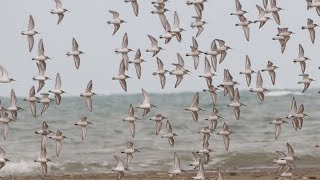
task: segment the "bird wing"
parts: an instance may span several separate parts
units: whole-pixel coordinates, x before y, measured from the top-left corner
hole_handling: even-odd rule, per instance
[[[122,44],[122,48],[127,48],[128,46],[128,36],[126,32],[123,37]]]

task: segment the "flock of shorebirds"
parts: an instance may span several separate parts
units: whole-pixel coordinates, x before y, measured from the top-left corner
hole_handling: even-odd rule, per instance
[[[235,87],[240,83],[236,82],[228,69],[224,70],[223,82],[216,87],[211,83],[217,69],[218,56],[220,65],[225,59],[230,48],[222,39],[214,39],[209,50],[204,52],[199,50],[196,38],[203,32],[206,22],[202,18],[207,0],[188,0],[186,5],[191,5],[195,8],[196,16],[191,17],[195,19],[191,24],[191,28],[197,28],[197,33],[192,39],[191,51],[185,55],[190,56],[194,59],[194,69],[197,69],[200,61],[200,54],[205,54],[204,61],[205,67],[204,74],[198,76],[205,79],[208,89],[202,90],[211,94],[213,109],[211,116],[204,120],[210,121],[210,125],[202,128],[198,133],[203,133],[203,148],[193,152],[194,160],[190,165],[199,170],[196,176],[190,179],[205,180],[204,166],[210,161],[210,154],[213,150],[209,148],[209,142],[210,134],[216,130],[218,120],[222,118],[215,107],[217,100],[216,91],[220,89],[224,91],[224,96],[229,96],[231,102],[228,106],[232,108],[236,119],[240,120],[240,106],[247,106],[240,102],[239,90]],[[38,88],[32,87],[27,98],[22,99],[29,102],[32,115],[37,117],[36,104],[43,103],[42,114],[48,109],[51,102],[55,101],[58,106],[61,102],[61,95],[65,93],[61,88],[61,78],[58,72],[56,76],[55,88],[47,93],[42,91],[42,99],[35,96],[40,92],[49,78],[45,76],[46,66],[46,60],[51,59],[45,55],[44,41],[40,39],[38,45],[38,56],[33,58],[38,68],[38,75],[33,77],[33,81],[38,81]],[[256,21],[248,21],[244,14],[249,13],[243,9],[239,0],[235,0],[236,11],[230,14],[239,17],[240,22],[235,25],[243,28],[246,40],[249,41],[250,33],[249,24],[258,23],[260,29],[271,19],[268,14],[272,14],[275,22],[280,25],[280,17],[279,12],[284,9],[277,6],[276,0],[263,0],[263,7],[256,5],[260,15]],[[141,76],[141,63],[146,62],[142,58],[142,53],[139,48],[131,62],[128,55],[133,50],[128,47],[128,34],[124,33],[121,47],[115,49],[115,53],[121,54],[122,60],[119,67],[119,74],[111,79],[119,81],[123,90],[127,91],[126,79],[130,78],[126,73],[129,69],[129,64],[134,64],[138,80]],[[180,25],[178,13],[174,11],[174,20],[172,28],[165,15],[168,10],[166,6],[167,0],[156,0],[151,2],[155,8],[151,13],[158,15],[165,32],[158,37],[165,40],[165,45],[175,38],[180,43],[184,29]],[[42,136],[40,158],[34,161],[40,163],[44,174],[47,175],[47,163],[51,161],[47,156],[47,144],[48,138],[56,141],[56,157],[60,154],[63,140],[67,138],[59,129],[56,133],[50,130],[47,123],[43,121],[41,129],[34,132]],[[272,85],[276,85],[276,72],[277,66],[269,60],[266,68],[256,72],[252,70],[249,56],[246,56],[246,61],[244,71],[239,73],[245,75],[248,88],[251,83],[251,77],[253,73],[257,73],[256,86],[248,90],[257,94],[259,99],[263,101],[265,92],[270,91],[263,87],[262,72],[268,72],[271,78]],[[176,76],[175,89],[179,86],[185,75],[189,75],[190,71],[185,68],[183,56],[177,52],[178,63],[173,63],[176,69],[169,71],[164,69],[164,64],[160,58],[156,57],[158,68],[152,75],[159,76],[162,90],[166,83],[166,73]],[[303,119],[307,116],[302,103],[298,109],[294,96],[291,103],[291,112],[284,118],[278,118],[269,123],[275,125],[275,140],[279,138],[282,124],[289,123],[284,119],[291,119],[295,130],[301,129],[303,125]],[[17,100],[14,90],[11,90],[11,107],[0,107],[0,121],[3,125],[3,136],[6,141],[9,130],[8,124],[17,120],[17,112],[23,109],[17,105]],[[277,151],[279,157],[272,162],[280,166],[276,173],[281,177],[289,178],[293,175],[291,166],[297,158],[291,145],[287,143],[288,153]],[[122,153],[127,155],[126,161],[115,155],[114,156],[118,163],[112,171],[118,172],[118,180],[122,178],[133,158],[133,154],[140,151],[133,147],[133,142],[128,142],[127,148]],[[174,148],[175,142],[175,134],[168,118],[159,113],[150,119],[156,123],[155,134],[159,135],[164,119],[166,123],[166,133],[160,138],[167,138],[170,145]],[[306,63],[309,58],[304,56],[304,48],[299,44],[299,57],[292,62],[300,62],[303,80],[297,83],[304,84],[302,93],[306,92],[310,84],[314,80],[305,73]],[[284,52],[290,37],[294,33],[287,28],[278,28],[278,34],[272,39],[280,42],[282,54]],[[20,32],[28,38],[30,53],[34,45],[34,36],[39,34],[35,29],[35,23],[33,18],[30,14],[28,30]],[[79,50],[78,42],[73,37],[72,42],[72,50],[66,54],[73,57],[76,69],[80,69],[80,55],[85,53]],[[92,79],[87,85],[85,92],[80,94],[86,101],[88,109],[91,113],[93,109],[92,97],[97,94],[92,91],[93,85]],[[199,91],[194,97],[190,107],[184,109],[191,112],[193,121],[198,122],[198,112],[204,110],[199,107]],[[147,115],[155,105],[152,104],[146,91],[142,88],[143,101],[137,108],[143,110],[143,116]],[[138,118],[134,114],[134,106],[130,104],[128,116],[122,119],[129,123],[130,131],[133,139],[135,135],[135,122]],[[113,18],[106,23],[114,26],[113,35],[117,33],[121,26],[125,21],[121,19],[118,12],[110,10]],[[174,150],[174,166],[168,173],[170,177],[178,175],[186,171],[181,166],[178,154]],[[217,134],[223,137],[225,149],[229,150],[230,137],[233,133],[225,122],[222,129]],[[57,7],[50,12],[58,16],[58,25],[62,22],[64,15],[68,10],[63,7],[60,0],[54,0]],[[155,57],[162,49],[155,37],[148,35],[152,46],[145,51]],[[313,23],[312,19],[307,19],[307,25],[301,28],[309,30],[311,42],[315,43],[315,29],[318,25]],[[93,124],[85,117],[75,124],[81,128],[81,139],[85,138],[88,125]],[[0,66],[1,74],[0,83],[10,83],[14,81],[4,67]],[[315,8],[320,17],[320,1],[306,0],[308,9]],[[138,0],[123,0],[132,5],[134,15],[139,16]],[[5,156],[5,151],[0,147],[0,170],[8,160]],[[218,180],[224,180],[222,171],[218,168]],[[50,92],[54,95],[55,99],[50,98]],[[8,112],[12,113],[10,118]]]

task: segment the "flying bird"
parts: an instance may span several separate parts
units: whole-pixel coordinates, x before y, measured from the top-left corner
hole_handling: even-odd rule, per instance
[[[217,72],[217,56],[219,53],[217,49],[216,40],[213,40],[211,44],[210,50],[209,51],[205,51],[204,54],[206,55],[210,55],[211,57],[211,65],[214,71]]]
[[[11,161],[8,159],[4,158],[4,157],[6,153],[0,146],[0,170],[4,167],[5,163]]]
[[[140,118],[138,118],[134,116],[134,109],[132,105],[133,104],[130,104],[128,116],[127,117],[122,119],[123,121],[127,121],[129,124],[130,131],[133,138],[135,137],[135,121]]]
[[[57,14],[58,16],[58,20],[57,24],[58,26],[64,17],[64,13],[66,12],[70,12],[70,11],[62,7],[62,2],[59,0],[54,0],[56,4],[56,8],[51,10],[51,14]]]
[[[35,25],[34,20],[31,14],[29,17],[29,21],[28,30],[26,31],[22,31],[21,33],[22,35],[26,35],[28,39],[29,48],[29,52],[31,52],[33,48],[34,44],[34,35],[39,34],[40,33],[34,30]]]
[[[202,33],[204,29],[203,24],[204,26],[207,22],[202,20],[202,18],[198,16],[193,16],[191,17],[195,19],[195,21],[191,23],[191,27],[192,29],[197,28],[198,30],[197,35],[196,33],[196,37],[197,37]]]
[[[66,55],[69,56],[73,56],[74,62],[75,62],[75,66],[78,70],[80,66],[80,55],[82,54],[86,54],[83,52],[78,50],[79,46],[76,40],[75,39],[74,37],[72,40],[72,50],[71,52],[67,52]]]
[[[276,141],[279,137],[281,132],[281,125],[285,123],[289,123],[281,118],[276,118],[276,119],[269,123],[270,124],[274,124],[275,126],[275,139]]]
[[[146,62],[144,59],[141,59],[141,53],[140,49],[138,49],[134,58],[134,60],[130,61],[129,62],[129,63],[133,63],[135,65],[136,73],[139,80],[141,77],[141,63]]]
[[[195,122],[198,122],[198,112],[202,110],[204,110],[199,107],[199,92],[198,92],[194,95],[193,100],[191,106],[187,108],[185,108],[185,111],[190,111],[192,113],[192,117]]]
[[[133,142],[129,141],[127,144],[127,148],[123,151],[120,153],[123,153],[127,155],[127,164],[128,166],[131,162],[133,158],[133,154],[136,152],[141,152],[137,149],[133,148]]]
[[[221,56],[220,57],[219,64],[221,64],[224,60],[225,59],[227,54],[227,50],[231,49],[231,47],[225,45],[225,41],[220,39],[216,39],[217,43],[218,41],[219,47],[218,46],[217,50]]]
[[[256,87],[254,88],[250,88],[249,91],[252,92],[256,92],[260,100],[263,101],[264,99],[264,92],[266,91],[270,91],[264,88],[263,87],[263,81],[260,71],[257,72],[257,76]]]
[[[254,22],[250,21],[248,21],[247,18],[246,18],[242,15],[243,16],[238,16],[240,21],[240,23],[237,23],[236,26],[241,26],[243,29],[245,36],[246,40],[249,41],[250,32],[249,25]]]
[[[157,57],[157,61],[158,67],[157,71],[152,73],[154,76],[159,75],[161,87],[163,89],[165,85],[166,81],[166,77],[165,74],[170,71],[166,70],[164,70],[164,65],[160,58]]]
[[[223,128],[224,129],[216,134],[218,135],[222,135],[224,140],[225,147],[227,151],[229,150],[229,146],[230,140],[229,135],[233,133],[233,132],[229,130],[229,128],[226,123],[224,123]]]
[[[0,112],[0,122],[2,123],[3,129],[3,134],[4,140],[6,140],[8,135],[9,129],[9,123],[11,122],[15,122],[15,120],[11,118],[8,117],[8,113],[6,113],[4,109],[1,109]]]
[[[116,168],[114,168],[111,170],[118,173],[118,175],[117,180],[119,180],[124,176],[124,172],[130,169],[127,168],[128,164],[125,164],[118,156],[114,155],[114,157],[117,161],[118,164],[117,164]]]
[[[213,106],[215,106],[217,101],[217,95],[216,91],[218,90],[220,90],[212,85],[211,85],[207,88],[209,89],[203,89],[203,92],[209,92],[211,96],[212,100]]]
[[[48,135],[52,133],[53,135],[54,133],[54,132],[50,130],[49,131],[49,127],[48,124],[44,121],[43,120],[42,127],[40,130],[36,130],[35,132],[36,134],[40,134],[41,136],[41,148],[46,148],[47,146],[48,139]]]
[[[214,106],[210,117],[204,120],[207,120],[211,122],[211,128],[209,129],[212,129],[213,132],[216,128],[218,123],[218,120],[222,118],[222,117],[218,115],[218,111],[219,112]]]
[[[259,19],[254,21],[254,23],[258,23],[258,22],[260,23],[259,28],[259,29],[263,27],[266,22],[271,19],[270,17],[266,16],[266,10],[261,7],[258,5],[256,5],[257,8],[259,12]]]
[[[63,135],[63,133],[59,130],[57,130],[56,134],[53,136],[52,136],[48,138],[52,139],[56,141],[56,156],[59,157],[61,150],[62,144],[62,140],[67,139],[68,139],[67,137]]]
[[[299,74],[301,75],[298,75],[303,77],[302,81],[299,81],[298,84],[304,84],[304,88],[302,92],[302,93],[306,92],[306,91],[309,87],[312,81],[316,81],[314,79],[310,78],[309,79],[309,74]]]
[[[260,71],[264,72],[267,71],[268,71],[269,75],[270,75],[272,84],[275,85],[276,76],[275,69],[279,68],[279,67],[274,65],[271,61],[268,61],[267,68]]]
[[[227,104],[228,107],[232,107],[234,111],[234,114],[237,120],[241,119],[240,118],[240,107],[243,106],[247,106],[244,104],[239,102],[240,98],[240,96],[238,88],[236,88],[234,94],[234,98],[232,102],[232,104],[231,102],[228,106]]]
[[[10,107],[6,108],[6,111],[10,111],[12,115],[12,118],[16,120],[17,118],[17,111],[22,110],[24,110],[21,107],[17,106],[17,99],[14,91],[12,88],[11,93]]]
[[[9,77],[9,73],[7,71],[4,67],[0,65],[1,76],[0,83],[9,83],[16,80],[14,80],[14,79]]]
[[[125,33],[122,40],[122,44],[121,48],[116,48],[115,51],[117,54],[120,53],[122,54],[122,58],[124,61],[124,66],[127,71],[128,69],[129,60],[128,53],[134,50],[131,50],[133,49],[128,48],[128,35],[129,34]]]
[[[144,111],[143,116],[147,115],[150,111],[150,110],[152,107],[156,107],[156,106],[150,103],[150,99],[146,91],[142,88],[143,101],[142,104],[137,107],[139,109],[143,109]]]
[[[267,8],[268,2],[268,0],[263,0],[263,2],[266,13],[272,13],[274,19],[277,24],[280,25],[280,20],[279,11],[283,10],[285,10],[279,7],[277,7],[276,0],[271,0],[270,3],[270,8]]]
[[[151,48],[149,48],[145,51],[148,52],[153,52],[153,53],[152,57],[156,56],[162,49],[163,51],[163,48],[158,46],[158,42],[155,38],[150,35],[148,35],[149,40],[150,38],[151,44]]]
[[[46,80],[50,80],[50,78],[45,76],[45,69],[46,71],[44,64],[43,64],[39,62],[40,63],[36,63],[38,68],[38,76],[33,76],[33,78],[31,78],[35,81],[38,81],[39,85],[38,86],[37,92],[41,92],[39,91],[44,87],[45,83]]]
[[[45,147],[40,149],[42,150],[41,151],[40,158],[39,157],[36,161],[35,159],[34,162],[39,162],[41,164],[42,172],[44,176],[47,176],[48,172],[48,170],[47,163],[49,162],[53,162],[45,156],[47,156],[47,151]]]
[[[177,52],[178,62],[176,65],[175,63],[171,65],[177,66],[176,67],[176,69],[169,72],[171,76],[172,75],[175,75],[177,80],[176,79],[175,88],[177,88],[179,86],[183,79],[183,77],[184,75],[189,73],[190,71],[184,68],[184,61],[182,57],[179,53],[178,54]]]
[[[124,60],[122,60],[119,67],[119,75],[117,76],[112,78],[112,80],[119,80],[121,86],[124,91],[127,92],[127,88],[126,79],[130,78],[130,76],[126,75],[125,74],[125,64]]]
[[[86,116],[83,116],[79,122],[75,123],[75,125],[80,127],[81,129],[81,135],[83,142],[84,140],[84,139],[86,135],[87,130],[87,126],[92,125],[93,123],[89,121],[88,121]]]
[[[161,129],[162,125],[162,121],[165,120],[169,119],[165,117],[160,114],[157,114],[157,115],[151,118],[150,119],[150,120],[155,121],[156,125],[156,135],[159,135],[159,133]]]
[[[311,59],[308,59],[310,58],[304,56],[304,49],[300,43],[299,46],[299,57],[292,62],[296,63],[299,62],[301,67],[302,74],[306,73],[305,72],[306,66],[306,61]]]
[[[29,96],[23,99],[24,101],[28,101],[29,103],[30,108],[33,116],[35,117],[37,116],[36,111],[36,102],[38,102],[39,98],[35,96],[35,88],[36,87],[32,86],[29,92]]]
[[[124,2],[129,3],[130,2],[132,6],[135,16],[138,16],[139,12],[139,8],[138,1],[136,0],[124,0]]]
[[[61,89],[61,78],[59,73],[58,72],[56,76],[55,89],[53,90],[49,90],[49,92],[54,94],[55,96],[55,100],[57,105],[59,105],[61,101],[61,94],[65,94],[66,92],[62,90]]]
[[[91,79],[87,85],[87,87],[85,93],[81,93],[80,96],[80,97],[84,97],[86,98],[87,106],[89,111],[92,112],[92,96],[97,95],[96,93],[92,92],[92,81]]]
[[[43,105],[43,107],[41,113],[42,114],[48,109],[51,102],[52,101],[54,101],[54,99],[49,98],[49,93],[41,93],[42,97],[43,98],[39,100],[38,103],[42,103]]]
[[[178,152],[174,152],[174,165],[172,169],[168,172],[169,177],[173,177],[179,175],[183,172],[187,172],[186,171],[182,169],[180,161],[180,158],[177,153]]]
[[[235,0],[236,7],[236,11],[232,13],[229,14],[231,15],[242,16],[243,15],[249,12],[246,12],[248,11],[242,10],[242,6],[239,0]]]
[[[31,59],[34,60],[39,61],[39,64],[40,62],[43,66],[46,71],[46,63],[45,61],[49,59],[52,59],[44,54],[45,50],[44,46],[43,41],[41,38],[38,44],[38,56],[37,56]]]
[[[312,43],[314,44],[315,40],[315,35],[316,37],[315,33],[315,29],[314,28],[319,26],[319,25],[314,23],[312,19],[308,18],[307,21],[307,26],[302,26],[302,29],[307,29],[309,32],[310,38]]]
[[[166,122],[166,135],[165,133],[162,137],[161,135],[161,138],[167,138],[169,143],[173,148],[174,146],[174,137],[178,135],[172,132],[172,127],[170,122],[169,121],[168,119]]]
[[[240,74],[244,74],[246,78],[246,80],[248,87],[250,86],[251,82],[251,76],[254,72],[255,74],[255,71],[251,70],[251,62],[248,55],[246,55],[245,70],[246,71],[240,72]]]
[[[119,13],[115,11],[110,10],[109,12],[113,15],[113,20],[107,22],[107,24],[111,24],[114,25],[114,30],[112,35],[113,35],[119,30],[122,23],[128,23],[125,21],[120,19],[119,17]]]
[[[197,69],[199,64],[199,55],[204,52],[201,52],[203,51],[198,50],[198,44],[197,40],[193,37],[192,36],[192,41],[193,45],[191,47],[190,45],[191,51],[191,52],[186,54],[186,56],[192,56],[192,57],[194,61],[194,68]],[[211,70],[211,67],[210,68]]]
[[[199,76],[200,77],[202,77],[206,79],[207,85],[209,88],[212,84],[212,77],[217,75],[215,75],[215,74],[211,72],[211,66],[208,59],[207,58],[206,56],[205,58],[205,62],[204,60],[205,64],[205,69],[204,74]]]

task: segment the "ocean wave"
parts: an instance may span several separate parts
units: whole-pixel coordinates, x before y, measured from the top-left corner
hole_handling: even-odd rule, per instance
[[[280,96],[295,95],[303,95],[301,92],[297,91],[288,91],[282,90],[284,91],[274,91],[266,93],[265,96]]]

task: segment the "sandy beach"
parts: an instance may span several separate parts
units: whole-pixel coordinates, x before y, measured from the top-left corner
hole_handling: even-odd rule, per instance
[[[117,178],[117,173],[106,173],[104,174],[75,174],[55,175],[51,175],[46,177],[38,176],[16,176],[14,180],[39,180],[43,179],[50,180],[64,180],[75,179],[98,180],[113,180]],[[269,170],[251,170],[249,171],[240,171],[242,172],[234,171],[230,171],[224,172],[224,176],[226,180],[268,180],[277,179],[278,177],[273,171]],[[169,180],[174,179],[187,180],[194,176],[197,173],[195,172],[186,173],[180,176],[173,178],[168,177],[167,172],[127,172],[125,175],[124,180]],[[294,180],[317,179],[320,179],[320,169],[307,169],[301,170],[301,169],[294,172],[295,176],[290,179]],[[217,176],[216,172],[206,172],[207,178],[211,180],[216,180]],[[2,177],[1,180],[11,180],[11,177]]]

